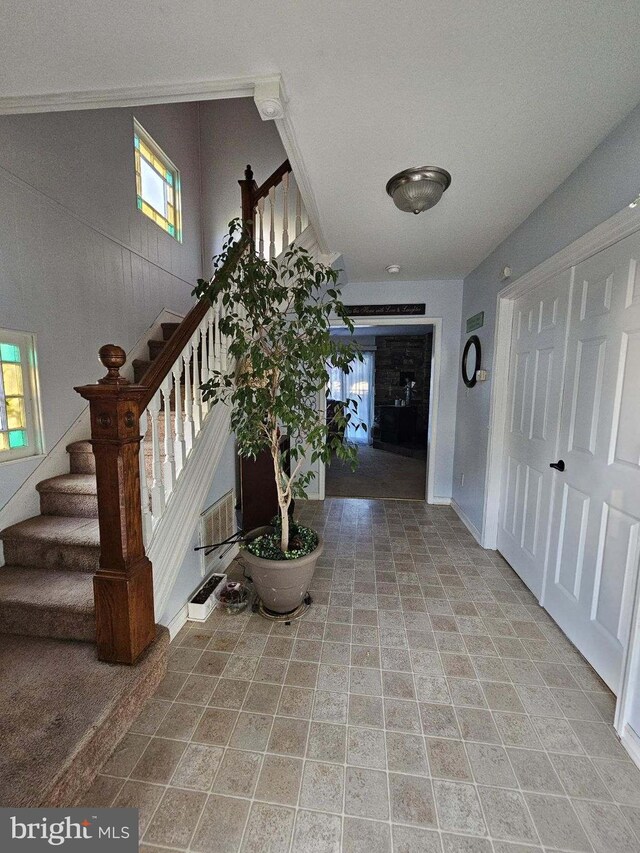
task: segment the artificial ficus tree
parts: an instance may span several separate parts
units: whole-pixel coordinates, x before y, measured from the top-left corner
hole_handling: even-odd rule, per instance
[[[319,393],[328,394],[329,364],[349,373],[352,361],[363,357],[354,341],[341,342],[330,336],[331,319],[339,318],[352,334],[354,327],[341,300],[337,285],[338,273],[330,267],[314,260],[306,250],[294,246],[285,251],[281,259],[265,260],[255,253],[238,220],[232,222],[221,253],[214,260],[214,274],[210,280],[200,280],[193,293],[215,305],[219,299],[225,311],[218,327],[227,340],[229,359],[227,369],[216,371],[202,387],[204,400],[223,400],[231,405],[231,424],[241,456],[254,458],[266,448],[272,455],[279,508],[282,553],[289,551],[289,509],[293,498],[303,497],[316,472],[304,469],[305,461],[330,463],[333,454],[355,468],[357,453],[355,446],[345,443],[341,437],[349,426],[366,429],[357,419],[357,400],[351,398],[336,408],[330,423],[317,404]],[[289,436],[288,466],[280,440],[283,433]]]

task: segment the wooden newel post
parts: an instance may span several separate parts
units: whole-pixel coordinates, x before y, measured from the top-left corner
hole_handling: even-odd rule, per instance
[[[126,354],[119,346],[108,344],[99,350],[100,361],[109,371],[97,384],[75,387],[77,392],[90,403],[91,438],[96,464],[98,514],[101,550],[99,568],[94,577],[94,591],[98,658],[104,661],[133,664],[155,637],[152,567],[143,547],[139,455],[141,437],[139,423],[144,388],[129,383],[119,372],[126,360]]]
[[[246,232],[252,243],[254,243],[254,218],[255,206],[254,195],[258,187],[254,179],[253,172],[250,165],[247,165],[245,172],[245,179],[238,182],[241,186],[242,202],[242,222]]]

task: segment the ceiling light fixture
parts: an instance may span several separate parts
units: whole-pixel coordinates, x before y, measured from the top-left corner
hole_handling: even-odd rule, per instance
[[[417,214],[436,205],[451,182],[451,176],[449,172],[439,167],[416,167],[402,171],[395,175],[387,182],[386,191],[392,198],[396,206],[402,211]]]
[[[397,264],[391,264],[386,267],[386,269],[387,273],[392,274],[398,274],[400,271],[400,266]]]

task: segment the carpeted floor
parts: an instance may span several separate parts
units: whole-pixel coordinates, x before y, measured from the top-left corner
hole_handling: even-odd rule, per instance
[[[166,670],[168,631],[162,628],[157,639],[134,667],[107,664],[97,661],[95,644],[16,635],[0,635],[0,807],[70,806],[92,781],[96,772],[116,746],[162,678]]]
[[[343,462],[335,458],[326,469],[325,492],[327,497],[380,498],[414,500],[424,500],[426,484],[426,461],[422,459],[409,458],[361,444],[358,450],[358,466],[355,473]]]

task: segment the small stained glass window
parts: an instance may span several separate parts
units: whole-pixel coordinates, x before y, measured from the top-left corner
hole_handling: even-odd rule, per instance
[[[37,374],[35,360],[35,349],[33,337],[26,333],[0,330],[0,463],[6,460],[39,453],[41,449],[37,399]]]
[[[134,149],[137,203],[137,208],[178,241],[182,242],[181,194],[180,173],[176,167],[139,123],[134,120]]]

